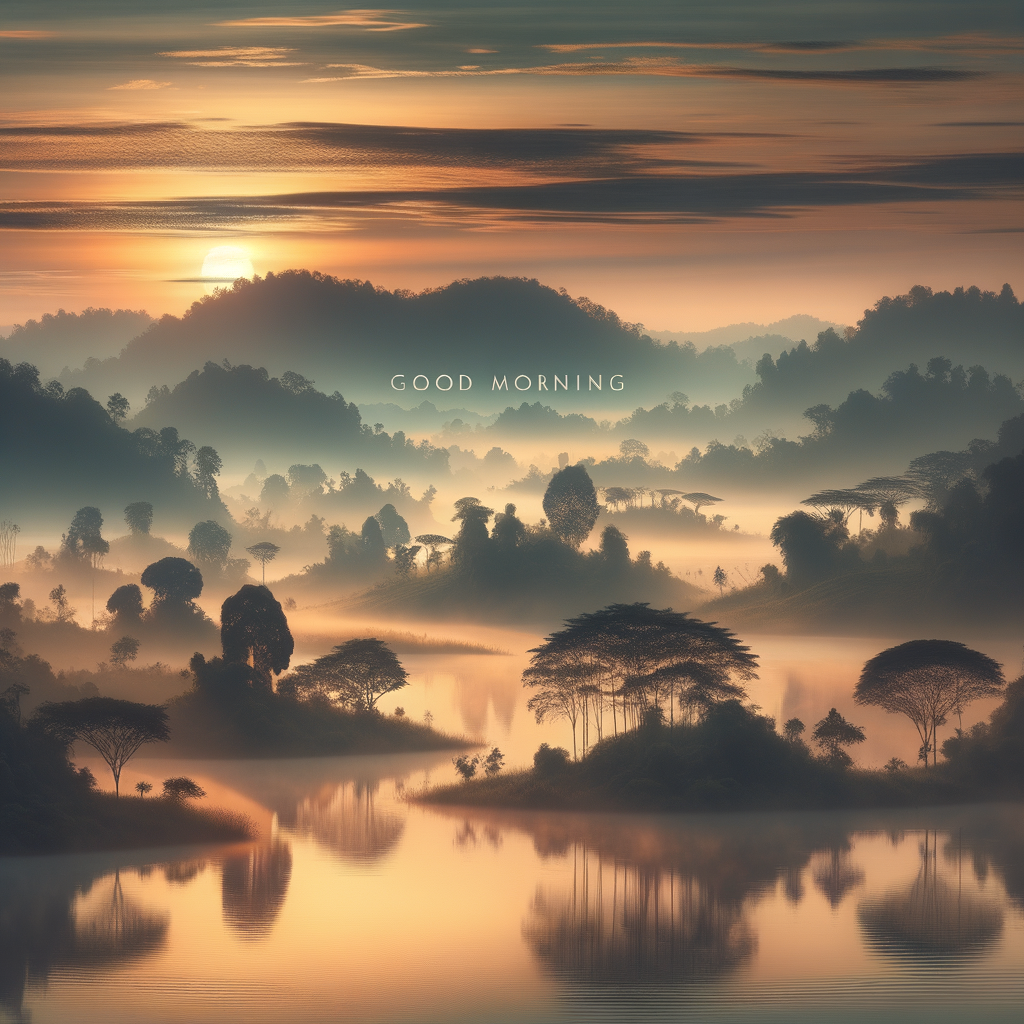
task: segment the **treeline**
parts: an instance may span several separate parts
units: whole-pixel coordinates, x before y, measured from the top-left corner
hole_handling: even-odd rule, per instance
[[[329,395],[317,389],[314,382],[291,370],[273,378],[265,367],[233,366],[225,360],[222,364],[208,362],[172,388],[152,386],[145,406],[132,421],[135,426],[148,427],[163,423],[181,423],[211,439],[222,452],[248,458],[257,453],[263,458],[294,457],[297,453],[316,458],[358,458],[368,465],[393,470],[414,469],[446,474],[448,453],[426,441],[414,443],[400,430],[389,436],[380,425],[362,424],[359,408],[336,391]]]
[[[65,389],[55,381],[42,385],[37,368],[25,362],[15,366],[0,358],[0,435],[5,439],[0,449],[0,477],[5,482],[0,509],[5,517],[31,517],[35,521],[65,520],[82,504],[122,506],[143,497],[160,502],[172,517],[185,521],[227,514],[218,496],[215,476],[220,472],[220,459],[210,446],[198,448],[173,428],[126,430],[118,424],[124,410],[112,400],[106,409],[82,388]]]

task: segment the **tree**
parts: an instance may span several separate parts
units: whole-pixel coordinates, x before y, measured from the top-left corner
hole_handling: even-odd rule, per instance
[[[54,613],[55,620],[59,623],[67,623],[73,621],[76,610],[70,607],[67,595],[66,589],[63,584],[60,584],[49,592],[49,599],[54,605]]]
[[[713,584],[720,587],[720,595],[724,593],[724,586],[728,583],[727,573],[720,566],[716,566],[713,576]]]
[[[264,541],[246,548],[246,552],[261,564],[262,572],[262,581],[265,586],[265,572],[266,564],[273,560],[280,551],[280,547],[272,542]]]
[[[172,777],[163,781],[163,798],[182,804],[186,799],[197,799],[205,797],[206,793],[195,781],[188,777]]]
[[[457,500],[454,505],[455,511],[451,521],[462,523],[459,532],[455,539],[452,554],[453,561],[467,568],[471,568],[476,558],[487,549],[490,541],[487,524],[494,511],[484,506],[477,498],[469,496]]]
[[[802,511],[795,511],[777,519],[770,534],[771,541],[780,549],[788,578],[799,585],[807,585],[825,577],[833,571],[840,561],[840,550],[850,536],[840,515],[840,520],[812,516]]]
[[[547,716],[565,717],[573,727],[575,745],[577,719],[587,723],[588,714],[593,713],[600,734],[602,714],[610,697],[614,728],[616,721],[616,700],[620,698],[623,726],[639,725],[648,708],[669,706],[669,719],[674,722],[675,703],[691,717],[703,715],[714,703],[746,696],[743,688],[730,680],[733,675],[743,680],[756,678],[757,659],[729,630],[667,609],[652,609],[645,602],[628,605],[618,604],[568,620],[566,628],[547,637],[543,645],[531,651],[531,665],[523,674],[524,684],[538,690],[527,705],[540,722]],[[587,728],[582,741],[586,750]]]
[[[394,549],[394,566],[396,574],[403,578],[407,578],[414,571],[416,563],[415,559],[421,549],[420,545],[408,546],[404,544],[397,544]]]
[[[151,783],[143,780],[136,783],[135,788],[139,794],[140,798],[144,798],[150,791],[151,793],[153,787]]]
[[[602,530],[600,545],[600,553],[609,565],[618,568],[624,568],[630,564],[630,555],[626,536],[616,526],[610,525]]]
[[[838,768],[847,768],[853,764],[852,758],[843,747],[862,742],[866,739],[862,728],[852,725],[833,707],[827,716],[817,723],[812,734],[812,738],[822,751],[822,758],[829,764]]]
[[[214,448],[206,445],[198,449],[195,454],[195,481],[197,485],[210,500],[218,500],[219,494],[216,476],[221,472],[223,464],[222,460]]]
[[[481,760],[486,777],[492,777],[498,774],[503,769],[505,758],[499,748],[495,747]]]
[[[786,721],[783,728],[783,734],[785,739],[794,744],[803,742],[801,737],[805,730],[805,724],[798,718],[794,717]]]
[[[189,533],[189,544],[186,552],[195,560],[219,571],[222,570],[228,559],[232,540],[231,534],[220,524],[212,520],[196,523]]]
[[[141,583],[154,591],[154,606],[167,608],[188,606],[201,594],[203,587],[202,574],[195,565],[183,558],[169,556],[149,565],[144,571],[141,577]]]
[[[574,548],[578,548],[591,533],[600,512],[595,488],[585,467],[581,465],[575,465],[556,472],[547,487],[542,502],[543,509],[553,532],[562,540]]]
[[[2,520],[0,524],[0,566],[7,567],[12,566],[16,559],[16,539],[21,530],[20,526],[9,520]]]
[[[123,636],[111,646],[111,661],[118,669],[124,669],[130,661],[134,661],[137,657],[141,642],[131,636]]]
[[[364,552],[370,561],[377,561],[382,562],[386,561],[386,546],[379,522],[375,517],[369,516],[364,522],[361,528],[360,536]]]
[[[380,526],[385,546],[389,548],[394,548],[400,544],[408,544],[411,539],[411,535],[406,521],[397,511],[394,505],[389,503],[383,506],[375,516]]]
[[[77,740],[83,740],[94,747],[110,768],[115,784],[115,793],[119,795],[119,780],[124,766],[145,743],[167,741],[170,736],[167,713],[162,707],[106,697],[90,697],[83,700],[41,704],[32,719],[47,733],[68,746]]]
[[[120,624],[136,624],[140,622],[143,609],[142,592],[137,584],[128,584],[117,588],[106,602],[106,610],[114,616],[116,622]]]
[[[464,754],[452,759],[452,763],[456,770],[463,780],[467,782],[475,776],[480,760],[479,754],[471,758]]]
[[[129,504],[124,511],[124,519],[133,535],[149,535],[154,513],[153,505],[149,502],[142,501]]]
[[[442,545],[450,545],[453,543],[452,539],[436,534],[418,535],[415,539],[420,545],[425,545],[429,548],[429,552],[426,561],[427,572],[429,573],[432,567],[440,568],[443,557],[443,553],[439,550]]]
[[[699,514],[701,508],[707,505],[720,502],[724,499],[713,496],[703,492],[692,492],[681,495],[684,500],[694,505],[694,513]]]
[[[287,504],[290,494],[290,489],[287,481],[281,474],[274,474],[267,477],[263,484],[259,500],[261,505],[273,509],[277,509]]]
[[[291,656],[294,651],[294,641],[281,605],[266,586],[245,585],[235,594],[225,600],[221,610],[221,640],[225,662],[246,664],[251,663],[256,682],[268,693],[272,690],[272,674],[278,675],[289,666]]]
[[[99,560],[109,552],[109,544],[101,535],[103,518],[99,508],[88,506],[77,511],[63,540],[63,548],[66,553],[78,559],[87,559],[94,568],[99,564]]]
[[[126,417],[130,409],[129,401],[125,397],[118,392],[108,397],[107,408],[108,412],[114,423],[119,425],[122,420]]]
[[[932,753],[933,764],[937,762],[937,728],[945,723],[952,712],[962,717],[963,709],[974,700],[998,695],[1005,683],[1000,665],[992,659],[957,642],[945,640],[914,640],[883,651],[866,663],[854,692],[854,700],[860,705],[881,707],[888,712],[906,715],[916,725],[923,751]]]
[[[496,515],[491,534],[491,538],[498,550],[507,552],[516,549],[526,536],[526,527],[517,515],[517,505],[509,503],[504,506],[504,511]]]
[[[622,458],[627,459],[638,458],[647,459],[650,454],[650,450],[648,446],[641,441],[634,439],[626,439],[621,442],[619,446],[619,451]]]
[[[397,657],[383,641],[375,638],[350,640],[333,648],[331,652],[300,668],[287,679],[289,687],[301,696],[325,699],[348,708],[365,712],[373,711],[379,698],[407,686],[407,674]]]

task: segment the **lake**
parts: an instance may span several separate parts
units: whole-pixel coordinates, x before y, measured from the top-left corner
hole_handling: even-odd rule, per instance
[[[405,800],[427,784],[455,780],[450,753],[264,761],[193,761],[137,757],[123,773],[123,793],[139,782],[189,774],[209,793],[204,803],[246,812],[261,831],[253,844],[0,860],[0,1021],[117,1024],[144,1022],[369,1022],[772,1021],[1018,1021],[1024,1001],[1024,807],[1004,805],[889,812],[631,816],[434,808]],[[498,639],[511,655],[403,655],[411,685],[387,699],[386,712],[401,704],[409,715],[502,748],[510,766],[527,764],[540,741],[572,746],[565,723],[535,723],[519,676],[538,637],[504,632]],[[750,698],[781,720],[797,714],[810,727],[833,706],[867,729],[868,741],[852,751],[861,764],[880,764],[895,754],[911,762],[916,748],[911,724],[852,704],[851,692],[864,659],[898,640],[747,637],[763,664]],[[109,771],[83,749],[77,758],[109,789]],[[1006,663],[1016,654],[1010,643],[978,646]],[[964,725],[986,716],[991,706],[978,704]]]

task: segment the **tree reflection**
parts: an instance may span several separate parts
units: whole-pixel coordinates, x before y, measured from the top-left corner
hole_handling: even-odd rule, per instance
[[[962,877],[959,870],[954,884],[939,876],[936,860],[938,833],[926,831],[921,849],[922,863],[917,876],[909,888],[893,891],[875,900],[864,901],[857,911],[866,942],[884,956],[924,963],[977,956],[987,951],[1002,932],[1004,915],[1001,907],[994,903],[963,892]]]
[[[310,836],[348,861],[373,862],[387,855],[400,842],[405,826],[405,815],[376,805],[377,783],[350,782],[331,787],[313,796],[306,797],[297,807],[294,827],[297,832]]]
[[[276,841],[269,844],[250,847],[244,854],[225,858],[222,864],[222,904],[224,920],[239,931],[245,938],[258,939],[269,935],[285,900],[291,876],[292,860],[290,847],[284,842]]]
[[[539,891],[524,929],[524,937],[544,966],[553,973],[573,981],[602,985],[677,983],[706,979],[730,972],[750,957],[757,943],[739,905],[722,902],[698,881],[667,872],[616,862],[606,863],[584,847],[574,848],[575,869],[572,891],[558,895]]]
[[[864,882],[864,872],[849,861],[849,843],[841,845],[834,845],[821,856],[814,871],[814,880],[817,887],[828,901],[833,910],[838,908],[848,891]]]
[[[14,874],[4,871],[0,883],[0,1006],[17,1021],[29,1019],[22,1005],[27,984],[46,981],[54,970],[75,967],[94,970],[117,966],[152,955],[165,944],[169,921],[166,915],[147,911],[125,895],[119,871],[97,875],[77,863],[58,862],[33,871],[34,865]],[[103,891],[83,909],[82,900],[99,883],[109,882],[109,891]]]

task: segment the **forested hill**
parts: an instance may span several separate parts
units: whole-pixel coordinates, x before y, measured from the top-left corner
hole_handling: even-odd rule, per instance
[[[289,271],[250,281],[240,280],[229,290],[195,303],[182,317],[165,316],[128,345],[119,357],[61,377],[64,386],[79,385],[97,394],[118,390],[135,399],[151,385],[173,384],[210,360],[252,363],[277,376],[290,369],[312,379],[327,393],[337,388],[356,401],[400,401],[411,406],[425,399],[452,401],[488,412],[505,409],[511,396],[552,395],[553,376],[571,377],[572,390],[557,392],[559,406],[600,403],[624,411],[644,401],[662,401],[678,382],[701,392],[711,389],[724,400],[739,393],[754,377],[727,346],[698,353],[693,345],[660,345],[610,311],[585,300],[522,278],[481,278],[419,293],[379,289],[367,282],[338,279],[306,271]],[[519,374],[532,378],[532,391],[516,392],[513,379]],[[454,381],[451,392],[437,391],[433,382],[444,373]],[[413,391],[412,380],[421,373],[432,382],[427,391]],[[389,384],[393,375],[405,374],[406,391],[396,393]],[[626,390],[612,392],[609,377],[624,374]],[[493,377],[508,378],[508,391],[491,392]],[[459,374],[472,378],[473,390],[459,392]],[[588,391],[588,377],[601,378],[602,392]],[[548,392],[538,392],[537,375],[546,375]],[[576,375],[581,375],[582,393],[576,393]]]
[[[1017,382],[1024,374],[1024,309],[1008,284],[998,294],[973,287],[933,293],[931,289],[918,285],[905,295],[880,299],[858,324],[857,330],[845,338],[830,330],[821,332],[812,345],[802,343],[774,359],[766,355],[755,364],[759,381],[744,392],[743,407],[746,414],[801,410],[816,403],[841,401],[850,390],[873,387],[879,379],[912,361],[924,368],[934,359],[942,359],[971,368],[980,364],[993,374],[1005,374]]]
[[[414,445],[400,430],[390,434],[362,423],[359,409],[336,391],[331,396],[317,389],[312,381],[291,370],[272,378],[264,367],[208,363],[172,388],[152,388],[145,406],[130,423],[133,427],[157,428],[168,423],[206,438],[225,459],[238,459],[250,463],[256,458],[296,461],[297,456],[334,465],[340,461],[349,471],[359,465],[373,472],[395,473],[418,470],[439,476],[448,474],[448,452],[424,442]]]
[[[174,429],[129,431],[119,427],[109,413],[83,389],[63,390],[56,382],[41,386],[37,369],[27,364],[14,365],[0,357],[0,473],[0,518],[17,522],[25,532],[66,526],[77,509],[86,506],[99,506],[108,517],[119,520],[126,504],[146,500],[156,507],[162,529],[227,516],[212,478],[201,482],[189,470],[197,448]],[[205,440],[196,435],[199,446]]]

